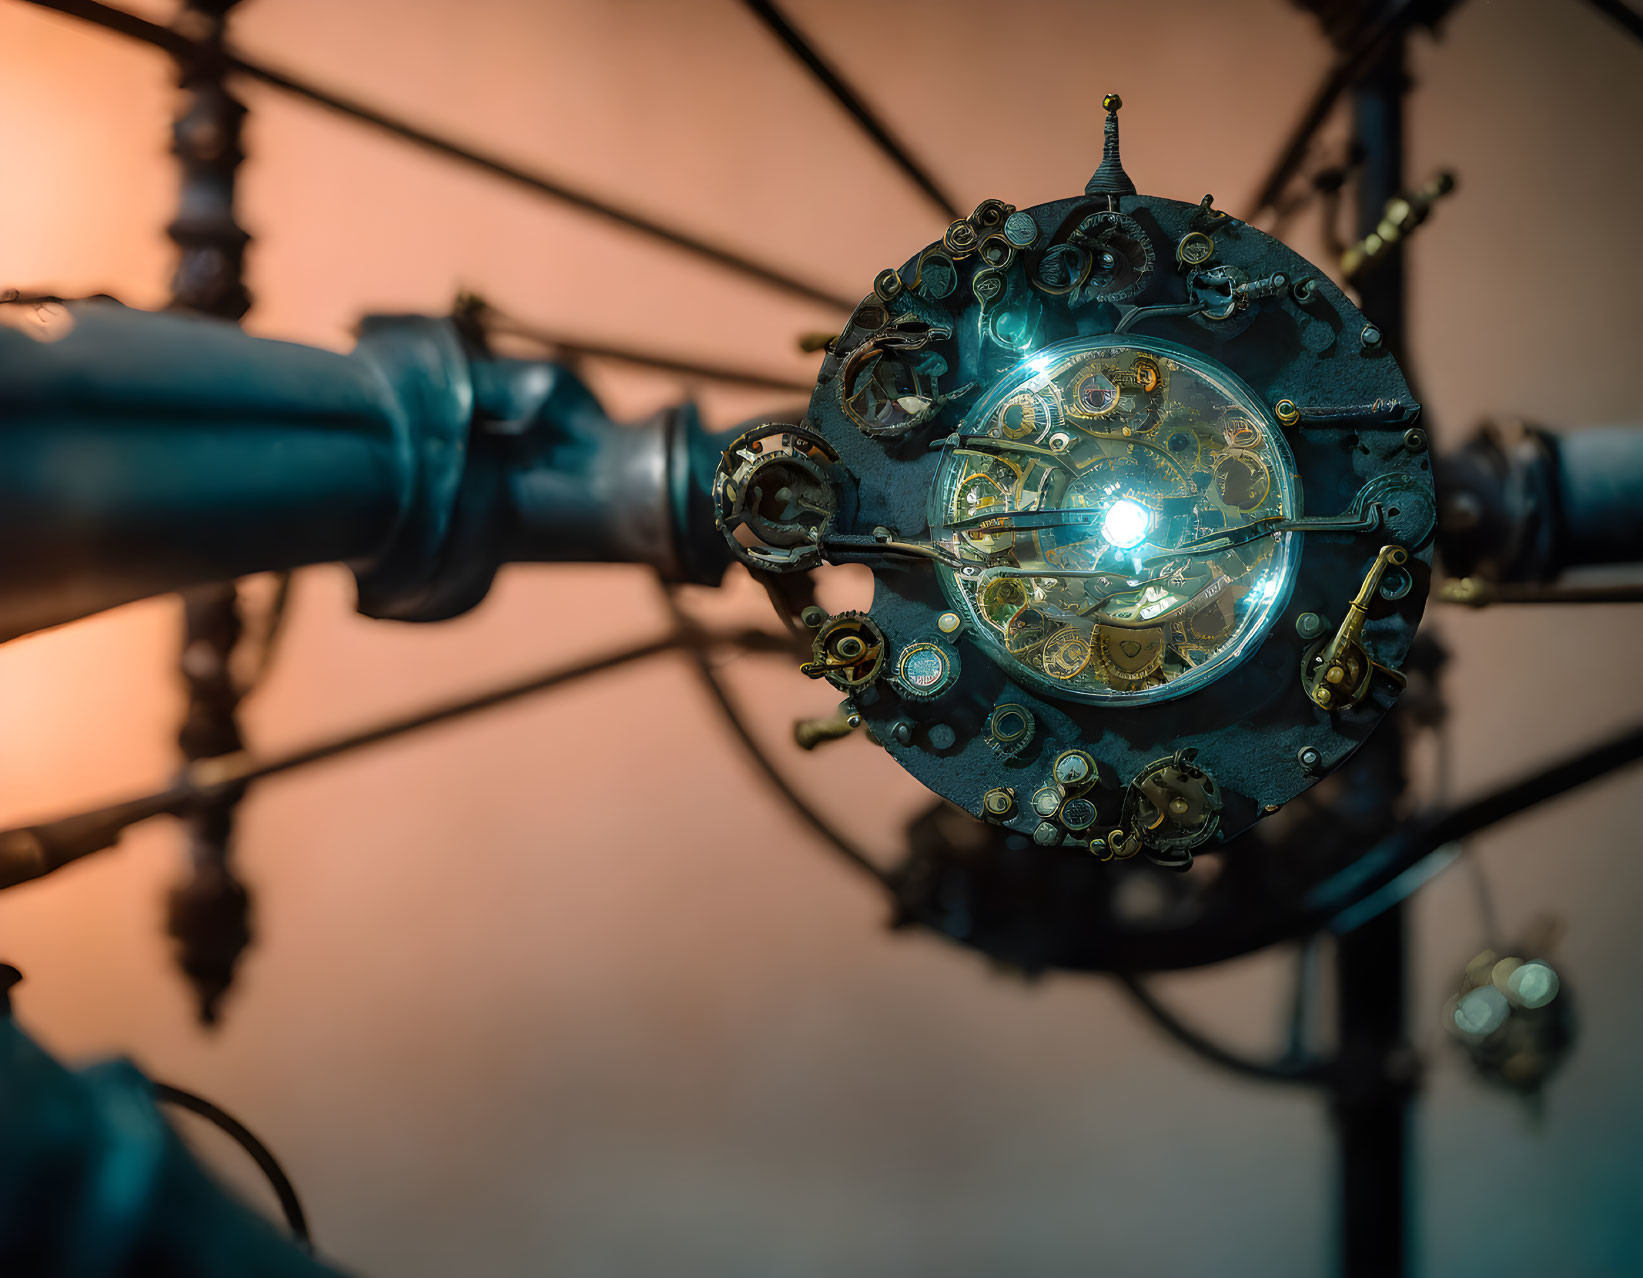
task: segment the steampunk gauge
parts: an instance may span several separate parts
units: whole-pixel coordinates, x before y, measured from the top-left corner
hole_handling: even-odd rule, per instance
[[[1076,338],[1042,349],[999,379],[966,416],[966,429],[944,441],[928,518],[933,540],[954,558],[935,569],[948,598],[997,662],[1051,696],[1095,702],[1136,704],[1181,696],[1224,674],[1257,645],[1287,601],[1294,576],[1297,533],[1283,530],[1297,512],[1297,487],[1289,449],[1270,414],[1233,374],[1186,349],[1152,339]]]
[[[1177,868],[1271,813],[1346,760],[1393,703],[1427,590],[1436,508],[1417,405],[1378,331],[1324,274],[1282,244],[1213,206],[1138,195],[1119,158],[1116,98],[1108,98],[1104,158],[1082,195],[1023,210],[989,199],[898,268],[884,270],[827,351],[804,421],[744,435],[727,451],[719,479],[720,518],[735,553],[760,572],[801,571],[825,562],[870,564],[876,591],[866,614],[814,615],[812,674],[847,692],[849,713],[911,773],[954,804],[1022,835],[1028,856],[1146,857]]]

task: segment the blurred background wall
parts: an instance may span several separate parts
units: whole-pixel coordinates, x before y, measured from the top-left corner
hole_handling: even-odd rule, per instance
[[[163,939],[162,898],[182,855],[173,827],[142,827],[115,853],[0,898],[0,956],[24,969],[19,1015],[52,1050],[72,1058],[114,1052],[222,1102],[266,1135],[296,1177],[326,1253],[376,1278],[446,1275],[1312,1275],[1327,1270],[1332,1212],[1329,1118],[1317,1098],[1222,1077],[1165,1043],[1100,980],[1052,978],[1027,986],[929,938],[889,935],[881,905],[760,787],[681,661],[665,659],[259,788],[244,806],[239,859],[256,892],[258,938],[219,1032],[200,1031]],[[856,293],[942,226],[738,3],[728,0],[253,0],[235,16],[236,42],[256,54]],[[1413,241],[1412,361],[1439,446],[1459,443],[1482,416],[1517,414],[1568,427],[1640,419],[1642,302],[1636,252],[1643,50],[1577,0],[1473,0],[1413,56],[1412,177],[1453,166],[1461,187]],[[1024,206],[1079,190],[1099,150],[1099,93],[1123,92],[1126,165],[1143,190],[1241,211],[1320,72],[1327,49],[1309,17],[1283,3],[968,3],[789,0],[787,11],[870,95],[967,207],[990,195]],[[1580,1006],[1584,1037],[1538,1118],[1473,1082],[1439,1035],[1438,1010],[1482,936],[1468,883],[1452,871],[1418,898],[1414,1030],[1432,1066],[1419,1110],[1418,1255],[1432,1275],[1613,1275],[1643,1271],[1643,1021],[1636,919],[1643,892],[1635,770],[1476,841],[1508,932],[1549,910],[1568,924],[1561,965]],[[345,347],[354,319],[373,308],[440,312],[461,286],[558,330],[808,376],[793,339],[834,319],[247,84],[250,125],[242,183],[255,332]],[[172,70],[160,55],[9,0],[0,5],[0,286],[112,292],[137,306],[162,303],[170,268]],[[454,623],[419,629],[358,619],[340,570],[303,573],[280,661],[245,710],[253,743],[271,747],[660,629],[656,587],[640,570],[557,567],[506,570],[484,606]],[[0,648],[0,822],[34,818],[159,781],[174,767],[176,607],[159,599]],[[1642,687],[1637,613],[1592,609],[1433,616],[1451,648],[1458,792],[1468,792],[1634,716]],[[727,673],[805,789],[869,846],[888,854],[921,793],[865,741],[791,759],[786,725],[834,699],[778,662],[745,657]],[[1191,1015],[1251,1047],[1274,1037],[1285,963],[1271,953],[1160,984]],[[614,410],[635,415],[697,388],[596,368],[589,375]],[[764,598],[734,576],[705,614],[763,620]],[[780,398],[700,389],[700,403],[722,425]],[[258,1195],[233,1152],[202,1133],[201,1151]],[[1316,255],[1316,228],[1304,218],[1289,238]]]

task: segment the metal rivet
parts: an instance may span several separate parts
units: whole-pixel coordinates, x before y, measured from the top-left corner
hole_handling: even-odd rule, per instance
[[[1424,431],[1418,428],[1411,428],[1404,434],[1404,447],[1410,451],[1418,453],[1427,450],[1427,437]]]
[[[1299,615],[1296,620],[1296,629],[1298,636],[1304,640],[1311,640],[1320,636],[1326,628],[1324,620],[1319,614],[1308,611]]]
[[[1382,332],[1373,325],[1366,325],[1361,332],[1361,339],[1365,348],[1370,349],[1378,348],[1382,342]]]
[[[951,635],[957,632],[962,625],[962,619],[955,612],[944,612],[937,618],[937,627],[942,633]]]
[[[1322,766],[1322,757],[1320,751],[1314,746],[1304,746],[1297,752],[1297,759],[1303,769],[1309,772],[1316,772]]]

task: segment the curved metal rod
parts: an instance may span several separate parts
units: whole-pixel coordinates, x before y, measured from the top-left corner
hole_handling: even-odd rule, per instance
[[[155,1099],[184,1109],[212,1123],[238,1143],[265,1176],[274,1192],[289,1230],[305,1251],[312,1251],[312,1241],[306,1215],[294,1185],[282,1166],[265,1144],[242,1123],[215,1104],[196,1094],[170,1084],[156,1082],[151,1085]]]
[[[856,92],[769,0],[744,0],[746,6],[793,54],[903,174],[950,220],[957,221],[963,217],[956,204],[937,184],[927,170],[893,134]]]
[[[1261,1061],[1223,1047],[1183,1021],[1170,1009],[1133,973],[1121,972],[1113,974],[1119,986],[1148,1018],[1171,1038],[1209,1063],[1247,1077],[1267,1082],[1317,1084],[1329,1081],[1331,1070],[1328,1063],[1314,1058],[1285,1056],[1269,1061]]]
[[[727,690],[708,661],[704,646],[691,647],[690,655],[702,682],[746,754],[796,815],[850,864],[894,895],[893,879],[851,841],[839,832],[802,798],[784,776],[768,759],[737,710]],[[687,627],[690,623],[667,584],[661,583],[666,603],[678,625]]]
[[[361,102],[229,51],[225,52],[201,45],[176,31],[94,0],[23,0],[40,7],[54,10],[163,50],[175,58],[221,59],[227,69],[546,197],[632,230],[653,240],[784,292],[849,312],[857,302],[804,281],[781,270],[594,195],[547,174],[520,165],[397,118]]]

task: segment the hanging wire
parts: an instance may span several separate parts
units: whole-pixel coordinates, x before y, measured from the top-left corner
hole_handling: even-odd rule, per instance
[[[1328,1081],[1331,1070],[1326,1062],[1307,1056],[1296,1057],[1288,1055],[1267,1061],[1252,1058],[1222,1046],[1188,1024],[1162,1002],[1135,973],[1120,972],[1114,975],[1118,985],[1150,1020],[1173,1039],[1209,1063],[1246,1077],[1268,1082],[1316,1084]]]
[[[539,170],[534,170],[393,116],[350,97],[227,50],[213,54],[181,33],[94,0],[23,0],[27,3],[66,14],[160,49],[178,58],[219,56],[230,70],[396,137],[627,229],[727,270],[798,297],[848,311],[856,301],[800,279],[784,271],[597,196]]]
[[[156,1082],[151,1085],[155,1099],[188,1111],[212,1123],[234,1140],[253,1161],[268,1181],[277,1199],[288,1229],[305,1251],[312,1252],[312,1241],[306,1215],[294,1185],[282,1166],[265,1144],[241,1122],[212,1102],[194,1093],[173,1085]]]
[[[746,7],[776,36],[903,174],[952,222],[963,217],[953,199],[943,191],[930,174],[928,168],[914,157],[909,149],[839,73],[769,0],[745,0]]]
[[[825,841],[848,863],[883,887],[894,892],[892,877],[804,800],[783,774],[769,759],[746,724],[708,657],[704,645],[690,648],[689,655],[701,681],[746,755],[799,819]],[[662,582],[662,594],[676,624],[683,628],[691,624],[679,604],[674,590]]]

